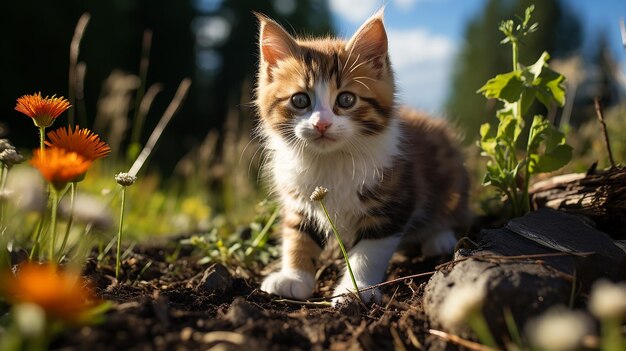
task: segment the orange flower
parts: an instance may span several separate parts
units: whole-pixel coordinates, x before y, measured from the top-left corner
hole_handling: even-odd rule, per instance
[[[52,147],[46,149],[43,155],[39,149],[35,150],[30,163],[39,170],[43,177],[58,190],[62,190],[68,182],[72,182],[81,180],[93,162],[87,159],[75,152],[71,152],[57,147]]]
[[[93,161],[105,157],[110,153],[111,149],[105,142],[101,141],[98,135],[86,128],[81,129],[77,125],[73,131],[71,127],[67,128],[63,127],[51,132],[47,133],[48,138],[50,142],[46,141],[45,144],[52,147],[56,147],[64,149],[67,151],[74,152],[87,159]]]
[[[50,265],[39,265],[32,263],[26,263],[19,269],[17,276],[5,271],[0,277],[3,283],[0,287],[0,292],[11,303],[32,303],[41,307],[49,316],[69,322],[79,322],[93,305],[94,298],[86,286],[86,282],[77,274],[61,271],[57,267]]]
[[[55,95],[43,98],[40,92],[32,95],[25,95],[17,99],[15,110],[19,111],[32,118],[34,123],[37,127],[44,128],[49,127],[58,116],[65,111],[70,108],[69,101],[62,97],[55,97]]]

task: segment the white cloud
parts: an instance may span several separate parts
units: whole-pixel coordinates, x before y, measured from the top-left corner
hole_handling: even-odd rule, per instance
[[[399,101],[404,104],[428,110],[435,111],[440,109],[447,94],[449,81],[456,50],[455,43],[447,37],[433,34],[421,28],[414,28],[404,30],[388,29],[390,58],[396,74],[396,80],[399,92]]]
[[[419,0],[394,0],[394,5],[395,5],[404,10],[408,10],[412,9]]]
[[[431,3],[438,2],[442,2],[446,0],[393,0],[393,5],[404,11],[412,10],[418,3],[422,3],[431,2]]]
[[[379,8],[385,3],[380,0],[329,0],[330,10],[344,19],[353,23],[358,23],[363,21],[373,14]]]

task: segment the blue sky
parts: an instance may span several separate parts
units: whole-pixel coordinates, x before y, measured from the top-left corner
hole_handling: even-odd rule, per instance
[[[360,25],[365,20],[380,7],[385,6],[385,22],[388,33],[391,59],[395,69],[399,90],[399,100],[403,103],[435,113],[439,112],[448,92],[449,77],[455,56],[461,46],[466,23],[480,12],[486,0],[329,0],[338,34],[348,38]],[[626,16],[626,0],[565,0],[564,2],[581,20],[583,27],[583,49],[592,49],[600,34],[605,32],[612,47],[612,52],[622,67],[622,72],[626,72],[626,50],[622,47],[619,26],[619,19]],[[539,1],[536,6],[541,6]]]

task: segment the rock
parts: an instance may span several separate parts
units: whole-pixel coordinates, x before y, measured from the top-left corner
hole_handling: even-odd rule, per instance
[[[424,309],[433,327],[442,328],[449,315],[442,315],[442,305],[455,288],[471,286],[474,290],[483,289],[485,295],[481,310],[496,338],[508,335],[504,317],[504,309],[510,309],[518,327],[523,327],[528,319],[540,314],[551,306],[559,304],[569,305],[573,289],[587,291],[597,278],[608,277],[618,281],[626,279],[626,254],[608,235],[589,226],[575,216],[548,209],[543,209],[510,221],[504,228],[482,231],[476,248],[462,249],[455,253],[455,262],[441,268],[428,282],[424,294]],[[453,328],[446,326],[448,331],[464,335],[469,331],[463,327]],[[553,256],[560,253],[567,255]]]
[[[447,297],[457,288],[470,286],[476,290],[484,289],[485,294],[482,312],[495,335],[506,335],[506,327],[503,314],[505,308],[510,308],[512,313],[519,325],[529,318],[538,315],[552,305],[567,303],[572,289],[571,282],[567,280],[560,274],[544,265],[534,263],[489,261],[478,258],[469,258],[449,268],[440,269],[429,281],[424,292],[424,309],[432,325],[457,334],[466,335],[469,331],[462,326],[452,327],[443,322],[450,316],[443,315],[442,307]]]
[[[544,258],[547,264],[570,274],[576,274],[586,288],[599,277],[606,277],[615,280],[626,280],[626,254],[609,235],[590,226],[578,217],[559,211],[548,209],[543,209],[538,211],[530,213],[523,217],[514,219],[508,222],[505,228],[544,247],[550,248],[557,252],[569,253],[574,255],[567,257],[573,266],[567,267],[557,264],[554,258]],[[593,254],[584,256],[576,255],[592,251]],[[574,266],[575,271],[571,271]]]
[[[206,269],[203,273],[197,284],[191,284],[192,287],[207,293],[219,293],[223,294],[231,288],[233,284],[233,279],[227,269],[221,263],[215,263]]]
[[[249,320],[260,320],[267,315],[261,310],[241,297],[237,297],[232,303],[225,316],[225,319],[232,323],[236,327],[243,325]]]

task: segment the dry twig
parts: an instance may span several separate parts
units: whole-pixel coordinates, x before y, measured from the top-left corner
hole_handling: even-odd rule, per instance
[[[597,96],[594,100],[595,109],[597,117],[600,122],[604,139],[608,154],[609,159],[611,166],[611,168],[615,168],[616,165],[614,160],[610,143],[606,125],[603,114],[602,109],[600,102],[600,100]]]
[[[460,337],[456,335],[447,333],[443,331],[433,329],[429,329],[429,333],[438,337],[444,340],[449,341],[462,346],[471,350],[480,351],[498,351],[498,350],[479,343],[474,342]]]

